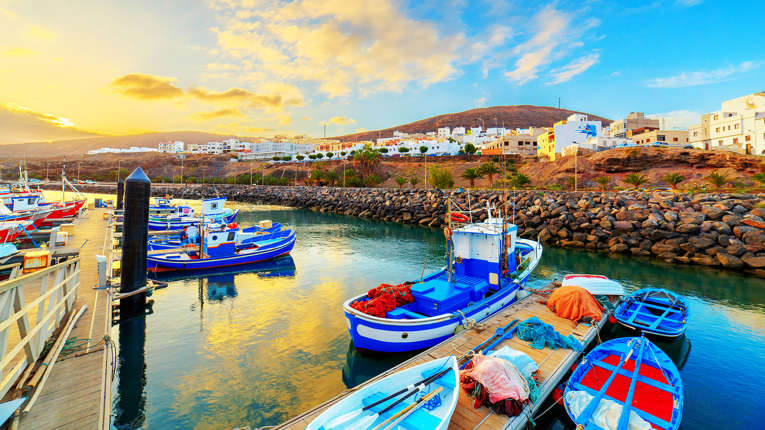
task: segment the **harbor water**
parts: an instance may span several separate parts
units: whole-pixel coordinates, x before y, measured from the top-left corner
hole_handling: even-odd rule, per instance
[[[444,240],[442,231],[274,206],[239,205],[242,211],[237,222],[246,226],[266,218],[297,229],[297,242],[291,257],[244,268],[245,272],[220,271],[178,280],[170,278],[168,287],[154,291],[152,312],[146,317],[128,321],[113,328],[113,336],[119,339],[119,363],[114,385],[113,428],[226,429],[248,426],[253,428],[277,424],[405,360],[411,355],[369,356],[357,354],[350,342],[341,306],[345,300],[380,284],[419,279],[423,272],[434,271],[444,264]],[[765,280],[715,269],[671,265],[643,258],[591,253],[579,250],[547,248],[530,282],[539,287],[568,273],[597,273],[621,281],[629,291],[648,286],[668,288],[688,298],[691,314],[686,336],[674,342],[659,344],[681,367],[685,396],[682,428],[740,429],[761,427],[765,414],[761,405],[765,394]],[[539,421],[539,428],[574,428],[555,407]],[[611,328],[603,336],[626,335],[617,328]]]

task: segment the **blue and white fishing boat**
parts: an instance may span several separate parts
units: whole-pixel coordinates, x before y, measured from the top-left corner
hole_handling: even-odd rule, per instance
[[[573,372],[566,386],[564,397],[564,404],[568,414],[577,426],[586,430],[677,430],[681,423],[684,397],[682,381],[677,368],[671,359],[664,352],[645,337],[614,338],[596,346],[582,361]]]
[[[221,198],[206,199],[202,201],[202,217],[170,214],[171,215],[159,215],[149,216],[149,230],[181,230],[192,225],[198,225],[202,223],[212,222],[228,224],[234,222],[240,210],[233,210],[229,208],[225,208],[226,197],[219,197]]]
[[[352,429],[400,429],[439,430],[447,428],[457,404],[459,393],[459,372],[457,359],[453,356],[449,356],[418,365],[358,388],[352,393],[330,407],[308,424],[306,430]]]
[[[194,216],[194,209],[186,205],[174,205],[171,198],[167,197],[162,198],[155,198],[154,204],[149,206],[149,213],[152,215],[161,215],[184,216]]]
[[[614,314],[615,318],[622,326],[648,334],[673,338],[683,335],[686,329],[689,310],[687,302],[680,296],[668,290],[653,288],[647,288],[636,291],[628,297],[616,310]]]
[[[418,350],[432,346],[454,335],[456,328],[479,322],[516,301],[519,288],[524,285],[542,257],[542,246],[538,242],[517,238],[517,226],[507,222],[503,219],[490,217],[483,222],[467,223],[451,232],[448,227],[445,231],[447,238],[448,266],[411,283],[411,291],[414,301],[387,312],[384,317],[371,315],[353,307],[356,303],[370,300],[366,293],[347,300],[343,306],[351,338],[356,348],[386,352],[396,352]],[[464,214],[455,213],[450,219],[455,219],[458,215],[468,221]]]
[[[281,223],[273,223],[269,221],[262,221],[261,225],[253,226],[241,229],[234,224],[209,223],[204,226],[205,234],[225,232],[235,232],[235,240],[236,248],[239,249],[250,247],[260,242],[275,239],[284,236]],[[150,237],[148,241],[148,250],[153,251],[165,249],[172,249],[182,247],[189,245],[199,245],[201,237],[198,227],[196,225],[192,225],[172,235],[154,236]]]
[[[206,233],[202,239],[202,246],[189,245],[187,251],[152,254],[147,256],[147,269],[152,271],[189,270],[199,270],[253,263],[272,259],[290,253],[294,246],[295,240],[295,230],[281,230],[274,239],[259,241],[246,248],[236,248],[236,231],[226,231]]]

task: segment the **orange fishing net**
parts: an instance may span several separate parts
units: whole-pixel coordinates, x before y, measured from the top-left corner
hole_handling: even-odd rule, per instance
[[[547,301],[547,307],[558,315],[558,316],[576,321],[587,318],[599,322],[602,316],[603,308],[589,291],[579,286],[563,286],[553,291]]]

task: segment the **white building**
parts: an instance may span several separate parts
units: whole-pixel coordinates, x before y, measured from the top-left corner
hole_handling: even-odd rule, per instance
[[[270,160],[274,157],[279,157],[290,156],[294,158],[298,153],[308,153],[314,150],[315,145],[304,143],[298,143],[286,141],[284,142],[264,141],[262,142],[252,143],[250,152],[238,152],[237,157],[240,161],[249,160]]]
[[[409,134],[405,132],[401,132],[397,130],[393,132],[393,138],[399,139],[403,139],[409,137]]]
[[[441,127],[437,129],[437,137],[440,138],[446,139],[450,137],[450,128],[448,127]]]
[[[462,140],[466,133],[466,131],[465,127],[456,127],[452,130],[451,137],[454,139],[460,141]]]
[[[399,142],[398,146],[393,147],[389,150],[394,153],[399,153],[398,148],[405,147],[410,151],[404,154],[415,156],[423,154],[420,149],[420,147],[424,146],[428,149],[424,154],[427,155],[457,155],[460,148],[460,145],[456,142],[451,142],[447,139],[441,139],[432,138],[428,139],[410,139]]]
[[[601,136],[601,121],[589,121],[587,116],[582,114],[572,114],[565,120],[556,123],[544,133],[537,136],[537,154],[541,157],[547,157],[550,161],[554,161],[557,154],[563,153],[564,148],[576,144],[582,144],[592,137]]]
[[[689,143],[695,147],[709,150],[724,149],[749,154],[765,155],[765,92],[756,93],[722,102],[721,110],[702,115],[700,124],[689,127]]]
[[[660,121],[657,119],[646,118],[643,112],[631,112],[626,118],[620,119],[612,122],[608,129],[608,135],[611,137],[615,137],[626,138],[629,131],[640,128],[651,128],[658,129],[660,126]]]
[[[563,155],[571,155],[578,149],[585,149],[597,152],[620,147],[633,147],[638,145],[635,142],[628,138],[604,136],[589,137],[583,144],[574,145],[564,148]]]
[[[164,142],[159,142],[158,146],[158,150],[162,152],[166,152],[179,153],[184,151],[184,141],[166,141]]]

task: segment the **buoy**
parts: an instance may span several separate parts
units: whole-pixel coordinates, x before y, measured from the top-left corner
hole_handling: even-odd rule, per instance
[[[227,228],[230,229],[236,229],[238,226],[236,222],[231,222],[233,223],[228,224]]]
[[[612,315],[611,314],[608,318],[609,323],[614,324],[617,322],[614,316]]]

